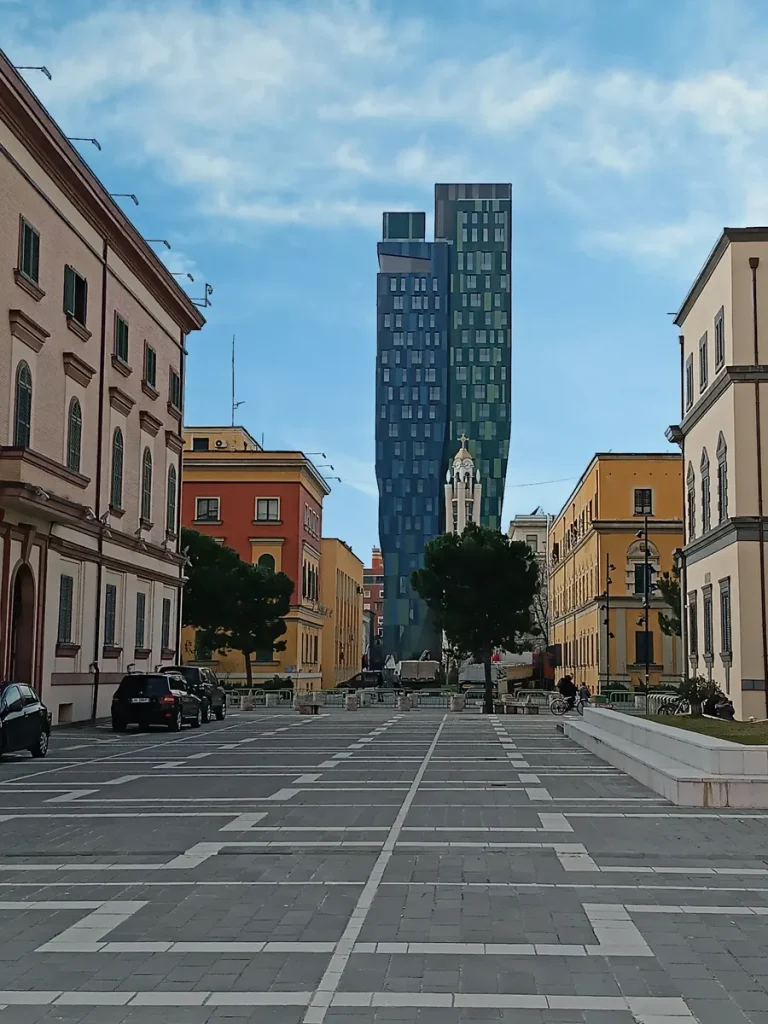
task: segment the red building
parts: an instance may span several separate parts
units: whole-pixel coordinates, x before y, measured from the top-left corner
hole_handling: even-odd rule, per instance
[[[326,613],[320,601],[322,502],[330,489],[310,460],[300,452],[264,451],[243,428],[187,427],[184,431],[182,506],[182,525],[192,528],[237,551],[243,560],[285,573],[295,582],[290,612],[286,619],[285,651],[257,653],[252,676],[260,681],[278,675],[291,677],[299,688],[310,689],[321,686],[322,634]],[[241,656],[216,656],[218,671],[237,680],[246,673]],[[184,636],[185,661],[193,660],[196,655],[191,637]]]
[[[372,547],[371,567],[364,569],[364,609],[370,609],[373,614],[373,628],[374,638],[382,636],[383,622],[384,587],[383,562],[381,550],[376,547]]]

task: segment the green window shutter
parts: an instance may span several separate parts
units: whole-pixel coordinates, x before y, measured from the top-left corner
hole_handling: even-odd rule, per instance
[[[37,283],[39,279],[40,238],[36,231],[32,231],[31,271],[30,272],[30,277]]]
[[[141,592],[137,592],[136,601],[136,616],[135,649],[143,649],[145,644],[146,593]]]
[[[67,468],[75,472],[80,472],[81,456],[82,418],[81,408],[77,399],[73,399],[70,408],[68,428],[67,463]]]
[[[59,614],[57,639],[58,643],[72,643],[72,638],[73,588],[74,580],[72,576],[61,574],[60,581]]]
[[[69,266],[65,266],[64,279],[64,312],[72,317],[75,312],[75,271]]]

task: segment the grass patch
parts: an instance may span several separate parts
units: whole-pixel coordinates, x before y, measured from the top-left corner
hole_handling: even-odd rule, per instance
[[[737,743],[751,745],[768,745],[768,723],[732,722],[707,718],[700,718],[684,716],[671,716],[652,715],[646,716],[649,721],[726,740]]]

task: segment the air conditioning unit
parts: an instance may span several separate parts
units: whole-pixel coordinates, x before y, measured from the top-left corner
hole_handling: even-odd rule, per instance
[[[215,447],[218,449],[222,449],[227,447],[227,445],[226,441],[222,439],[219,439],[215,441]]]

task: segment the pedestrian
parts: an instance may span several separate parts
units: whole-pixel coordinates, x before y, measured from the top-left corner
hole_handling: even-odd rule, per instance
[[[591,691],[586,683],[582,683],[579,689],[579,696],[582,702],[586,704],[590,703],[591,697]]]
[[[571,711],[574,707],[578,691],[570,675],[566,675],[559,680],[557,687],[561,695],[567,702],[567,709]]]

